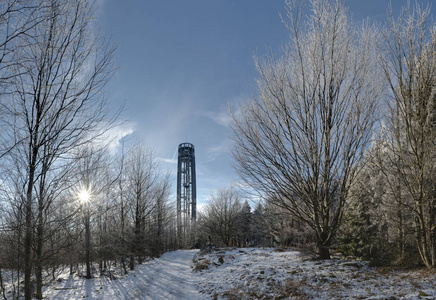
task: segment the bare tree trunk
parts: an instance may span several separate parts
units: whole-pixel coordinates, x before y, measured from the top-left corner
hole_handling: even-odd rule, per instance
[[[122,150],[120,161],[120,171],[118,181],[118,186],[120,198],[120,238],[120,247],[121,263],[123,268],[124,274],[127,274],[126,257],[126,251],[127,249],[126,242],[125,217],[125,208],[124,189],[123,185],[124,173],[124,166],[125,152],[124,154],[125,146],[125,139],[121,139],[121,152]]]
[[[33,237],[33,213],[32,209],[33,195],[32,193],[34,184],[34,180],[35,166],[32,162],[29,168],[29,175],[26,199],[25,212],[25,226],[24,249],[24,284],[25,300],[31,300],[32,297],[33,287],[31,284],[31,278],[33,262],[33,253],[32,249]],[[36,154],[33,150],[32,161],[36,161]]]
[[[4,285],[2,272],[2,268],[0,266],[0,285],[2,293],[4,300],[7,300],[6,295],[5,287]]]
[[[401,206],[400,208],[399,206],[397,215],[398,217],[398,229],[397,227],[398,233],[398,251],[399,249],[401,259],[403,259],[405,256],[405,237],[403,220],[403,216]]]
[[[138,264],[142,264],[142,247],[143,243],[142,232],[141,227],[142,229],[142,221],[143,217],[142,215],[142,211],[140,207],[141,195],[139,192],[136,196],[135,218],[134,223],[134,241],[132,245],[132,250],[131,250],[134,256],[136,256],[138,260]]]
[[[89,203],[86,203],[85,214],[85,256],[86,270],[86,274],[85,278],[89,279],[92,278],[91,265],[91,254],[90,256],[91,249],[91,245],[90,238],[91,234],[90,229],[90,218]]]
[[[42,257],[43,245],[44,225],[42,213],[43,213],[43,207],[41,207],[41,201],[40,201],[37,223],[36,248],[35,255],[36,255],[35,260],[35,264],[36,286],[36,294],[35,296],[38,300],[43,298],[42,292],[42,288],[43,284],[42,279],[43,266]]]
[[[436,186],[433,190],[432,200],[430,210],[430,216],[429,220],[430,230],[430,240],[431,258],[431,262],[433,267],[436,267]]]
[[[129,266],[130,270],[134,270],[134,256],[132,253],[130,256],[129,262]]]
[[[122,192],[122,188],[120,191],[121,199],[120,198],[121,204],[121,237],[120,235],[121,241],[121,261],[124,272],[124,274],[127,274],[126,260],[126,256],[125,252],[126,248],[125,237],[125,219],[124,204]]]

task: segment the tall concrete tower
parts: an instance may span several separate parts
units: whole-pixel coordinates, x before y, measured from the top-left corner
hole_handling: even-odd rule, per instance
[[[178,160],[177,183],[177,229],[179,246],[184,247],[193,242],[195,232],[196,212],[196,183],[195,160],[195,149],[193,144],[189,143],[181,143],[178,148]]]

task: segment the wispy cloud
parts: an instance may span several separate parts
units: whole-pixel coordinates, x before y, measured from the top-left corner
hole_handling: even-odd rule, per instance
[[[237,118],[240,114],[240,104],[249,101],[249,98],[240,96],[235,98],[226,105],[221,107],[220,111],[216,112],[217,111],[202,111],[195,113],[199,116],[207,117],[217,124],[222,126],[227,127],[231,124],[232,120],[232,114],[234,114]]]
[[[230,142],[226,140],[220,144],[209,148],[208,151],[211,154],[217,154],[228,153],[230,148]]]
[[[202,116],[209,118],[215,122],[216,124],[227,127],[229,124],[231,120],[231,117],[229,113],[224,111],[218,112],[205,111],[201,112],[198,112],[197,115]]]
[[[178,162],[178,160],[173,158],[169,159],[165,158],[159,158],[160,161],[165,163],[172,164],[177,164]]]
[[[230,151],[230,143],[228,140],[224,140],[222,143],[208,148],[207,150],[206,161],[204,162],[212,162],[216,160],[220,155],[224,154],[228,154]]]
[[[107,130],[102,137],[102,140],[107,142],[108,148],[111,154],[115,154],[118,150],[120,146],[120,143],[121,139],[133,133],[134,131],[134,124],[125,122],[127,123],[122,123],[122,124]]]

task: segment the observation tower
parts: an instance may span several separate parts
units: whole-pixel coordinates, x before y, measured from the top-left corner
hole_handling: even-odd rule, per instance
[[[179,246],[182,247],[189,245],[194,239],[196,216],[196,183],[195,160],[195,149],[193,144],[189,143],[183,143],[178,146],[178,159],[177,182],[177,231]]]

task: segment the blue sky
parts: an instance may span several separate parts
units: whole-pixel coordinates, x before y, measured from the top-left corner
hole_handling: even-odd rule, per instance
[[[124,127],[125,132],[133,131],[136,138],[156,150],[157,156],[163,160],[163,166],[175,172],[177,167],[174,155],[178,145],[183,142],[193,143],[196,148],[197,180],[197,202],[205,204],[211,190],[228,186],[239,179],[232,167],[230,131],[226,124],[228,105],[250,97],[255,93],[257,73],[253,61],[253,54],[262,55],[269,49],[276,51],[287,42],[288,33],[278,14],[286,14],[284,0],[186,0],[182,1],[154,0],[102,0],[98,15],[98,22],[104,36],[109,37],[119,45],[116,60],[119,70],[107,87],[106,92],[109,102],[115,107],[124,101],[126,106],[122,117],[131,122]],[[367,17],[384,22],[389,0],[345,0],[356,23]],[[407,0],[392,0],[394,13],[398,12],[400,6],[405,4]],[[429,1],[417,1],[422,4]]]

